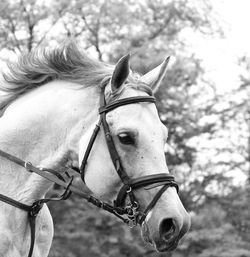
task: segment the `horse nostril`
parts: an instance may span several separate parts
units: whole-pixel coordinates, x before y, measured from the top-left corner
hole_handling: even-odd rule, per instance
[[[169,218],[165,219],[161,222],[160,227],[160,234],[163,240],[168,241],[171,239],[176,229],[175,223],[173,219],[172,218]]]

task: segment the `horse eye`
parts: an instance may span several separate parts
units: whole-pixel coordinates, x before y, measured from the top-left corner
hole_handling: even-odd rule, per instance
[[[135,138],[131,135],[127,133],[122,133],[118,135],[118,138],[121,143],[125,145],[131,145],[135,144]]]

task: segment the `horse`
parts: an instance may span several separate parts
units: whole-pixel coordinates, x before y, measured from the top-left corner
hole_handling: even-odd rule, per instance
[[[140,225],[143,239],[154,246],[158,252],[175,250],[180,239],[186,234],[190,227],[190,217],[180,201],[178,194],[178,187],[169,171],[165,160],[164,147],[169,132],[161,122],[154,101],[153,94],[158,88],[166,72],[168,59],[145,75],[140,75],[130,70],[130,55],[123,56],[115,66],[88,58],[73,41],[68,41],[53,49],[36,49],[28,54],[22,54],[16,62],[10,63],[8,71],[3,74],[4,79],[1,84],[2,93],[0,104],[1,115],[0,122],[0,152],[13,156],[11,160],[2,155],[0,157],[0,194],[18,205],[14,206],[0,198],[0,257],[19,257],[24,256],[43,257],[48,256],[53,236],[53,221],[46,203],[41,206],[37,214],[33,250],[30,250],[32,235],[28,212],[18,206],[30,206],[39,199],[45,199],[45,194],[53,187],[53,182],[36,173],[27,171],[41,171],[43,166],[50,170],[56,170],[59,176],[64,174],[60,166],[80,171],[82,179],[94,196],[111,201],[118,195],[116,208],[98,200],[92,201],[100,207],[105,208],[128,223],[122,216],[126,213],[134,225]],[[27,160],[21,167],[20,160]],[[15,157],[19,162],[12,162]],[[88,200],[97,198],[89,197]]]

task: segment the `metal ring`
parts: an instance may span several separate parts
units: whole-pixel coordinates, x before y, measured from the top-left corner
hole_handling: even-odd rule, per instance
[[[29,172],[31,172],[33,171],[29,169],[28,166],[33,166],[31,162],[25,162],[24,165],[25,169]]]
[[[132,204],[132,207],[136,209],[137,210],[139,206],[139,203],[136,201],[135,200]]]
[[[125,191],[128,193],[132,192],[132,188],[130,187]]]
[[[101,208],[103,209],[104,203],[104,202],[100,200],[99,199],[100,207]]]

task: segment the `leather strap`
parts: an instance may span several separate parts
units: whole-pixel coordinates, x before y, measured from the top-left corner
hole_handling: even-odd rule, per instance
[[[123,185],[119,192],[115,201],[115,205],[118,206],[124,206],[125,201],[127,196],[127,193],[130,186],[132,190],[135,190],[140,188],[144,188],[148,190],[147,186],[150,185],[149,189],[163,185],[167,185],[168,184],[177,188],[177,193],[179,189],[177,184],[174,180],[174,176],[170,174],[166,174],[164,173],[162,174],[148,175],[135,179],[131,180],[131,185],[130,183],[129,187],[127,185]]]
[[[35,237],[36,221],[36,216],[29,216],[29,220],[31,235],[31,240],[30,247],[28,255],[28,257],[32,257],[33,252],[35,243]]]
[[[141,225],[144,221],[146,218],[148,214],[152,209],[155,205],[164,192],[166,191],[168,187],[173,186],[173,184],[172,183],[168,183],[160,189],[149,204],[142,214],[142,215],[137,223]]]
[[[32,257],[33,251],[34,250],[35,238],[36,218],[38,214],[42,208],[44,204],[50,201],[56,201],[65,200],[71,195],[70,186],[73,180],[73,178],[72,177],[66,189],[62,195],[58,197],[48,198],[41,199],[36,201],[31,205],[27,205],[17,201],[4,195],[0,194],[0,200],[6,203],[22,210],[28,212],[28,220],[30,225],[31,237],[30,247],[28,255],[28,257]]]
[[[145,102],[155,103],[155,98],[151,96],[142,96],[130,97],[114,101],[108,104],[106,104],[105,95],[104,91],[105,89],[104,87],[101,96],[101,107],[99,108],[99,112],[101,117],[101,121],[105,135],[106,142],[107,144],[111,159],[116,170],[124,185],[131,185],[131,180],[124,169],[118,153],[117,151],[112,137],[110,131],[108,124],[106,120],[106,113],[118,107],[125,105],[138,103]]]
[[[17,157],[14,156],[1,150],[0,151],[0,156],[1,156],[23,167],[25,167],[26,170],[30,172],[33,172],[58,185],[61,186],[66,189],[68,188],[74,193],[75,193],[84,199],[88,200],[90,196],[89,194],[85,193],[77,187],[71,183],[70,185],[65,181],[62,180],[50,172],[46,172],[49,171],[50,171],[50,169],[38,168],[34,166],[29,162],[22,161],[22,160]]]
[[[4,157],[6,159],[10,160],[10,161],[15,163],[23,167],[25,167],[26,163],[26,162],[17,157],[10,154],[1,150],[0,151],[0,156]]]
[[[34,203],[30,206],[17,201],[4,195],[0,194],[0,200],[8,204],[25,211],[28,212],[28,218],[30,226],[31,236],[31,240],[29,252],[28,257],[31,257],[33,253],[34,246],[35,240],[35,229],[36,217],[39,212],[41,209],[43,204],[37,204],[37,202]]]
[[[85,182],[84,175],[85,177],[85,170],[87,163],[88,158],[93,146],[98,133],[100,129],[100,126],[102,121],[100,118],[99,121],[96,125],[94,129],[89,142],[86,150],[81,164],[80,171],[81,177],[83,182]]]
[[[105,104],[99,108],[99,112],[100,114],[109,112],[110,111],[118,107],[125,105],[137,103],[142,102],[149,102],[154,103],[156,102],[154,97],[150,96],[137,96],[135,97],[130,97],[122,99],[117,100],[110,103],[106,105]]]
[[[110,132],[109,127],[106,120],[106,114],[105,112],[101,114],[101,116],[102,124],[105,136],[106,141],[110,155],[112,161],[117,173],[122,181],[125,185],[129,185],[130,183],[130,179],[124,169],[120,159],[119,155],[117,151],[112,137]]]
[[[23,210],[28,212],[29,211],[30,211],[31,206],[24,204],[15,200],[4,195],[0,194],[0,200],[15,207]]]

